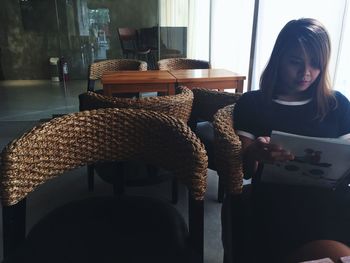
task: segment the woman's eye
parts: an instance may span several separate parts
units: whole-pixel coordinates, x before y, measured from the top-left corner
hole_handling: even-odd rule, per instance
[[[316,61],[311,61],[311,67],[312,67],[316,69],[320,69],[320,66],[318,62]]]
[[[300,60],[296,60],[292,59],[291,61],[290,59],[290,63],[293,65],[300,65],[302,62]]]

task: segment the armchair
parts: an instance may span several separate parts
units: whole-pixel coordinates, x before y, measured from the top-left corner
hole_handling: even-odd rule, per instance
[[[103,74],[104,73],[110,71],[128,70],[145,71],[147,70],[147,63],[143,61],[132,59],[109,59],[111,60],[106,60],[92,63],[89,67],[88,72],[88,84],[87,91],[95,91],[95,81],[100,80]],[[98,92],[101,94],[102,90]]]
[[[241,94],[235,93],[222,92],[200,88],[194,88],[192,91],[194,95],[193,107],[190,121],[190,125],[195,132],[205,145],[208,155],[208,167],[211,169],[216,170],[219,176],[218,191],[218,201],[222,203],[224,195],[224,178],[221,174],[231,170],[233,164],[230,162],[236,162],[236,159],[230,159],[238,154],[239,149],[235,144],[235,142],[239,143],[234,135],[233,127],[229,127],[232,123],[232,115],[233,106],[228,108],[232,111],[223,112],[227,115],[220,114],[214,117],[217,111],[229,105],[233,105],[240,98]],[[229,138],[225,132],[230,131]]]
[[[179,119],[186,123],[189,121],[192,108],[193,99],[193,95],[192,91],[184,87],[180,87],[177,89],[178,95],[147,97],[135,99],[111,97],[105,96],[91,92],[84,93],[79,96],[80,111],[102,108],[127,108],[151,110],[169,115]],[[118,163],[111,163],[99,164],[96,166],[92,165],[88,165],[88,186],[90,191],[93,190],[94,178],[94,170],[96,169],[98,173],[104,180],[113,184],[115,194],[122,194],[124,191],[124,184],[131,186],[134,184],[140,184],[139,180],[135,182],[119,180],[113,180],[117,178],[112,175],[116,172],[121,174],[124,173],[122,163]],[[177,203],[177,182],[175,177],[172,183],[172,202]],[[152,179],[154,180],[154,167],[148,166],[150,175],[148,179],[148,183],[152,183]]]
[[[212,67],[208,61],[192,59],[184,58],[166,58],[168,59],[163,59],[158,61],[157,63],[159,71],[160,70],[170,70],[189,69],[208,69]]]
[[[93,262],[203,262],[203,200],[206,189],[207,159],[204,147],[200,141],[184,122],[164,114],[150,111],[127,109],[100,109],[71,114],[56,118],[35,128],[12,142],[2,151],[0,184],[3,222],[3,238],[5,262]],[[189,191],[189,232],[181,215],[170,204],[153,198],[125,196],[121,199],[110,196],[96,197],[70,202],[59,208],[55,209],[37,223],[26,237],[26,204],[27,196],[48,181],[80,166],[99,162],[135,159],[146,160],[175,174],[179,181],[187,186]],[[45,195],[45,201],[51,198]]]
[[[214,144],[216,168],[219,176],[219,189],[220,201],[224,202],[224,194],[226,190],[227,197],[223,205],[221,217],[222,225],[222,238],[224,249],[224,263],[241,262],[250,262],[246,255],[246,250],[248,241],[246,239],[234,238],[234,234],[240,237],[250,237],[250,223],[245,220],[251,218],[248,213],[243,204],[248,202],[247,194],[243,194],[243,170],[241,148],[241,143],[234,130],[234,122],[233,118],[234,104],[230,104],[218,110],[214,117],[213,125],[214,129]]]

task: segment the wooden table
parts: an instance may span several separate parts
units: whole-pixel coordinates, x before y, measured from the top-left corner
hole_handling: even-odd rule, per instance
[[[244,81],[246,77],[224,69],[189,69],[187,70],[181,70],[163,71],[159,70],[141,71],[117,71],[104,73],[102,77],[103,90],[105,95],[110,96],[117,93],[129,93],[152,92],[159,92],[174,96],[176,86],[185,86],[189,88],[200,87],[211,89],[216,89],[222,91],[225,89],[234,89],[242,94]]]
[[[187,70],[171,70],[170,73],[176,78],[178,86],[185,86],[190,89],[195,87],[199,87],[211,89],[217,89],[221,91],[225,89],[234,89],[238,92],[243,93],[243,89],[244,81],[246,78],[245,76],[223,69],[189,69]]]
[[[160,92],[165,93],[169,95],[174,95],[175,93],[176,78],[171,74],[167,71],[153,70],[148,71],[122,71],[108,72],[103,74],[101,81],[103,85],[103,90],[105,95],[110,96],[116,93],[129,93],[152,92]]]

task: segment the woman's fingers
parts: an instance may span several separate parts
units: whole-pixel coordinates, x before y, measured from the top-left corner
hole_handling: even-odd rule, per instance
[[[257,145],[258,157],[259,161],[272,163],[276,161],[286,161],[294,159],[294,156],[288,151],[284,150],[281,146],[274,144],[270,144],[269,141],[269,137],[258,137],[256,141]]]
[[[261,158],[262,157],[260,161],[265,162],[274,163],[272,162],[279,161],[286,161],[291,159],[290,153],[289,155],[286,151],[280,150],[282,151],[276,151],[266,150],[261,154]]]
[[[279,151],[274,151],[270,152],[271,160],[274,161],[284,161],[293,160],[294,158],[294,156],[288,151],[283,150]]]
[[[270,143],[270,137],[265,137],[267,136],[263,137],[258,137],[256,140],[259,142],[264,143],[268,143],[266,144]]]

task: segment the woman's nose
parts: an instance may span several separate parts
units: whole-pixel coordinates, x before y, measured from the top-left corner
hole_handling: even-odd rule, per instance
[[[311,66],[305,63],[306,64],[303,64],[300,70],[301,74],[304,76],[310,76],[311,74],[311,70],[312,70]]]

